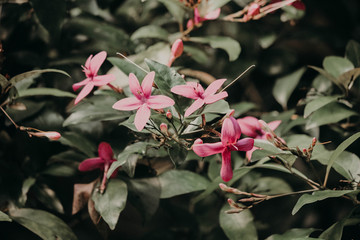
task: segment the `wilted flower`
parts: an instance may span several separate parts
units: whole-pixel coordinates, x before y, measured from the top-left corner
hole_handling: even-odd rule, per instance
[[[132,73],[130,73],[129,78],[129,86],[131,91],[135,97],[130,97],[122,99],[118,101],[112,106],[114,109],[126,111],[137,110],[134,122],[136,128],[139,132],[144,128],[151,115],[151,109],[160,109],[174,105],[175,103],[172,99],[168,97],[163,95],[159,95],[151,96],[151,92],[153,83],[154,82],[155,72],[149,72],[145,77],[141,85],[140,84],[136,76]]]
[[[205,91],[201,85],[201,84],[193,82],[187,82],[186,85],[182,85],[174,86],[170,91],[174,93],[188,98],[195,99],[192,105],[187,109],[185,113],[185,117],[189,116],[195,111],[201,107],[205,104],[210,104],[227,97],[228,95],[226,91],[221,92],[216,94],[216,93],[227,79],[220,79],[213,82],[208,86]]]
[[[90,55],[85,64],[85,66],[82,66],[84,72],[87,78],[84,80],[80,82],[73,84],[73,90],[75,91],[81,87],[81,86],[85,86],[83,88],[75,100],[75,105],[79,102],[89,94],[94,87],[95,86],[103,86],[109,84],[110,82],[115,80],[115,76],[111,74],[103,75],[97,75],[98,72],[101,66],[105,60],[107,55],[106,51],[102,51],[94,56]]]
[[[254,139],[250,138],[246,138],[239,140],[241,134],[241,130],[239,125],[233,117],[229,117],[224,120],[221,131],[221,142],[213,143],[205,143],[200,139],[196,140],[192,147],[193,150],[198,156],[203,157],[209,156],[214,154],[221,153],[222,157],[221,176],[224,181],[228,181],[232,179],[233,173],[231,163],[231,151],[248,151],[253,148]]]

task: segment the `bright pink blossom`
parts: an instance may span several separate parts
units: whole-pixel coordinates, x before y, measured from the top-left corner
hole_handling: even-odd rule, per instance
[[[183,41],[181,39],[177,39],[173,44],[171,50],[171,55],[169,61],[167,65],[168,66],[170,67],[176,58],[180,57],[182,55],[184,47],[183,45]]]
[[[201,85],[201,84],[193,82],[187,82],[186,85],[178,85],[172,88],[171,92],[188,98],[195,99],[192,105],[187,109],[185,113],[185,117],[189,116],[195,111],[201,107],[205,104],[210,104],[227,97],[228,95],[226,91],[220,92],[221,93],[216,93],[227,79],[220,79],[213,82],[208,86],[205,91]]]
[[[151,109],[160,109],[174,105],[175,103],[172,99],[166,96],[162,95],[151,96],[151,92],[153,83],[154,82],[155,72],[149,72],[145,77],[141,85],[140,84],[136,76],[132,73],[130,73],[129,78],[129,86],[131,91],[135,97],[130,97],[122,99],[116,102],[112,107],[115,109],[125,111],[137,110],[134,122],[136,128],[140,131],[144,128],[151,115]]]
[[[250,137],[257,139],[262,139],[269,140],[273,136],[269,136],[269,134],[263,130],[259,121],[256,117],[248,116],[243,118],[237,119],[237,121],[241,128],[243,133],[244,134]],[[267,123],[268,127],[273,131],[280,125],[281,121],[282,120],[278,120]],[[254,146],[251,150],[246,152],[246,156],[250,162],[252,154],[256,149],[260,149]]]
[[[211,12],[206,14],[205,16],[200,16],[200,13],[198,8],[195,8],[194,11],[194,18],[189,20],[187,23],[187,28],[192,28],[197,25],[198,25],[203,22],[207,20],[213,20],[218,18],[220,14],[221,9],[219,8],[218,8]]]
[[[113,152],[111,147],[108,143],[104,142],[101,142],[98,147],[98,153],[99,157],[87,159],[80,163],[79,167],[77,168],[81,171],[91,171],[97,169],[104,171],[102,182],[100,187],[100,191],[101,193],[105,190],[106,186],[106,181],[107,173],[112,163],[116,161],[113,156]],[[116,176],[118,171],[116,169],[111,176],[111,178],[117,177]]]
[[[97,75],[98,72],[101,66],[105,60],[107,55],[106,51],[102,51],[94,56],[90,55],[85,64],[85,66],[82,66],[84,72],[87,78],[84,80],[80,82],[73,84],[73,90],[76,91],[82,86],[84,86],[75,100],[75,105],[79,102],[89,94],[94,87],[95,86],[103,86],[109,84],[110,82],[115,80],[115,76],[113,74],[101,75]]]
[[[248,151],[253,148],[254,139],[250,138],[246,138],[239,140],[241,134],[241,130],[239,125],[233,117],[229,117],[224,120],[221,131],[221,142],[213,143],[203,143],[201,139],[197,139],[194,144],[192,148],[193,150],[198,156],[203,157],[209,156],[214,154],[221,153],[222,157],[221,176],[224,181],[228,181],[232,179],[233,173],[231,165],[231,151]]]

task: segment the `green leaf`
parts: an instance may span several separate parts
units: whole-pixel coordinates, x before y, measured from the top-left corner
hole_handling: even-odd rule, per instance
[[[186,11],[185,12],[185,7],[180,1],[174,0],[158,0],[158,1],[163,3],[170,13],[174,16],[178,23],[182,24]]]
[[[224,114],[228,113],[228,112],[230,109],[228,102],[224,100],[220,100],[216,102],[205,106],[204,110],[202,112],[203,114],[207,113]]]
[[[308,117],[308,121],[305,126],[307,130],[316,127],[328,124],[335,123],[336,123],[342,120],[355,115],[358,115],[358,113],[349,109],[343,105],[339,103],[335,102],[333,102],[326,105],[314,112]]]
[[[144,38],[148,39],[149,38],[155,38],[160,39],[165,41],[169,41],[168,40],[169,33],[164,29],[156,25],[148,25],[138,29],[132,34],[131,39],[132,40]]]
[[[0,212],[0,221],[3,221],[12,222],[12,220],[8,215],[1,211]]]
[[[206,15],[206,14],[211,12],[217,9],[218,8],[220,8],[229,2],[231,1],[229,0],[208,0],[206,1],[201,1],[200,7],[199,7],[201,15],[202,16]]]
[[[326,71],[332,75],[337,78],[342,74],[350,70],[354,69],[354,65],[347,59],[342,57],[334,56],[327,56],[323,61],[323,66]]]
[[[68,225],[67,225],[59,218],[45,211],[27,208],[20,209],[14,210],[10,212],[11,218],[15,221],[31,231],[36,234],[41,238],[45,240],[76,240],[77,238]]]
[[[178,95],[171,92],[171,88],[177,85],[185,85],[186,83],[184,79],[175,70],[170,68],[167,66],[154,61],[149,59],[146,59],[145,61],[149,67],[151,71],[155,71],[155,73],[156,73],[154,82],[155,82],[162,94],[167,96],[171,98],[175,101],[175,105],[174,106],[179,113],[183,114],[184,110],[184,108],[182,104],[182,98]]]
[[[239,43],[235,40],[229,37],[221,36],[207,36],[205,37],[191,37],[190,36],[189,41],[208,44],[213,48],[220,48],[226,51],[229,57],[229,61],[233,61],[237,59],[239,56],[241,51],[241,47]]]
[[[296,239],[300,238],[300,239],[304,238],[305,239],[310,239],[308,238],[311,233],[317,230],[318,229],[312,228],[294,228],[292,229],[291,229],[282,234],[276,234],[272,235],[265,239],[266,240],[283,240]]]
[[[70,75],[64,71],[56,69],[43,69],[41,70],[35,70],[27,72],[22,73],[11,78],[10,80],[11,84],[15,84],[18,82],[23,80],[32,78],[32,79],[37,77],[41,75],[39,74],[46,73],[51,73],[51,72],[64,74],[65,75],[69,77],[70,77]]]
[[[256,108],[256,105],[254,103],[248,102],[239,102],[241,103],[232,104],[230,105],[230,109],[235,109],[234,118],[238,118],[241,115],[247,112],[252,109]]]
[[[173,141],[169,142],[166,142],[171,146],[167,148],[168,153],[171,160],[174,164],[175,166],[185,161],[188,152],[189,151],[184,148],[177,142]]]
[[[280,194],[284,193],[288,193],[293,191],[291,187],[288,182],[280,178],[276,177],[262,177],[257,179],[254,183],[255,187],[251,189],[251,192],[259,194],[270,195]]]
[[[159,180],[161,185],[161,193],[160,198],[168,198],[179,195],[193,192],[203,190],[208,186],[209,182],[207,179],[195,173],[189,171],[183,170],[171,170],[165,172],[159,176]]]
[[[277,79],[273,88],[273,95],[274,97],[277,101],[283,108],[283,109],[287,109],[287,103],[292,93],[295,89],[299,82],[302,76],[306,69],[307,68],[301,68],[290,74],[283,77]]]
[[[346,47],[345,56],[348,59],[353,63],[355,67],[360,67],[360,44],[357,42],[353,40],[350,40],[347,45]]]
[[[44,108],[45,104],[45,102],[33,101],[25,99],[23,99],[22,98],[21,103],[25,105],[26,109],[27,110],[18,110],[10,108],[7,108],[6,111],[15,122],[19,122],[25,119],[33,116],[39,112]]]
[[[63,206],[60,201],[55,192],[51,189],[48,186],[44,185],[35,184],[32,189],[31,188],[33,194],[46,208],[57,211],[59,213],[64,214],[64,210]]]
[[[343,91],[345,91],[345,89],[344,89],[342,84],[339,83],[337,78],[328,72],[321,68],[320,68],[313,66],[309,66],[309,68],[311,68],[315,70],[325,77],[330,80],[336,85]]]
[[[342,152],[334,163],[332,167],[333,169],[339,173],[348,180],[358,182],[360,181],[360,159],[356,154],[345,151],[343,152]],[[330,160],[330,156],[331,152],[329,152],[329,158]]]
[[[327,165],[326,172],[326,177],[327,178],[332,167],[335,162],[343,151],[360,137],[360,132],[353,134],[352,136],[348,138],[339,145],[334,151],[331,156]]]
[[[32,177],[27,177],[29,178],[25,179],[22,185],[22,193],[20,197],[19,198],[19,204],[22,204],[20,205],[25,206],[27,199],[27,194],[30,188],[35,184],[36,180],[36,179]]]
[[[311,114],[322,107],[330,103],[338,100],[341,96],[342,95],[335,95],[333,96],[322,96],[315,99],[306,104],[304,111],[304,118],[306,118]]]
[[[119,179],[110,179],[107,185],[105,192],[102,194],[98,191],[94,191],[92,197],[96,211],[101,215],[104,220],[109,226],[111,230],[114,230],[118,221],[120,214],[124,209],[126,204],[128,191],[126,183]]]
[[[95,144],[94,143],[89,141],[88,139],[81,135],[77,133],[73,132],[64,132],[66,133],[62,133],[62,137],[58,140],[63,144],[72,147],[73,147],[79,150],[84,153],[89,157],[94,157],[94,152],[95,152],[97,148]]]
[[[186,46],[185,44],[184,48],[184,52],[197,62],[201,64],[207,65],[205,64],[207,64],[209,60],[207,54],[201,49],[197,47],[190,46]]]
[[[350,70],[340,75],[338,78],[339,83],[342,84],[346,91],[346,93],[351,89],[355,81],[360,75],[360,68],[357,68]]]
[[[77,173],[77,169],[75,166],[71,166],[63,164],[52,164],[49,166],[43,171],[40,173],[47,175],[59,177],[68,177],[75,176]]]
[[[340,197],[347,194],[354,192],[357,192],[357,190],[318,190],[320,191],[316,191],[311,194],[303,194],[298,200],[292,211],[292,215],[295,215],[304,205],[312,203],[323,200],[329,198]]]
[[[219,215],[219,220],[220,226],[229,240],[251,240],[258,239],[257,232],[252,214],[250,210],[245,210],[240,213],[236,214],[228,214],[224,212],[231,209],[229,205],[225,204],[221,209]]]
[[[75,98],[76,96],[75,94],[57,89],[53,88],[31,88],[26,90],[18,91],[18,93],[20,98],[23,97],[35,96],[42,95],[48,95],[58,97],[66,97]]]

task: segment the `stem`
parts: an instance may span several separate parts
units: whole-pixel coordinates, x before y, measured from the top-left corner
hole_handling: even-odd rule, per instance
[[[229,84],[220,91],[221,92],[228,88],[229,87],[233,84],[246,73],[252,68],[256,66],[254,65],[252,65],[250,66],[236,78]]]
[[[11,122],[18,130],[19,127],[7,113],[2,107],[1,105],[0,108],[2,111]]]
[[[287,193],[280,194],[269,196],[267,196],[266,200],[269,200],[275,198],[287,196],[299,194],[306,193],[310,192],[319,191],[319,189],[307,189],[309,190],[304,190],[295,192]]]
[[[121,53],[119,52],[115,53],[119,55],[122,57],[126,60],[134,65],[143,71],[148,74],[149,72],[134,62]]]

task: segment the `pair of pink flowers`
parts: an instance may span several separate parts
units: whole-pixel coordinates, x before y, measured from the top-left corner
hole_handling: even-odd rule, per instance
[[[101,142],[98,147],[98,155],[99,157],[87,159],[80,163],[80,164],[78,168],[80,171],[91,171],[97,169],[99,169],[103,171],[103,178],[100,187],[100,192],[103,193],[106,187],[106,183],[107,175],[109,169],[112,163],[116,161],[113,156],[113,151],[110,145],[111,144],[109,144],[105,142]],[[118,170],[116,169],[111,176],[111,178],[112,178],[116,177]]]

